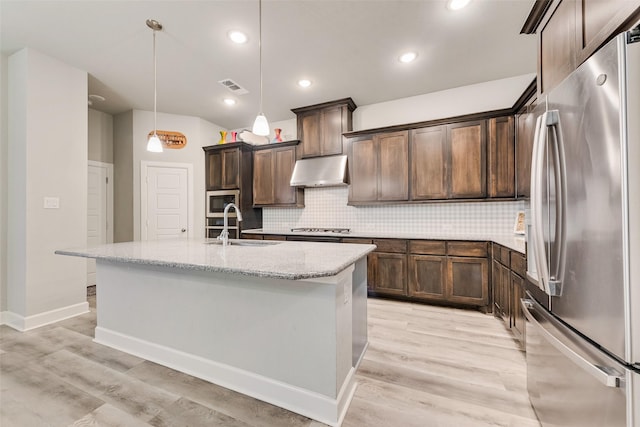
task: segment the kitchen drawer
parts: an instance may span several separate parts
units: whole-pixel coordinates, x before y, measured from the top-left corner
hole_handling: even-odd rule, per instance
[[[406,253],[407,249],[407,241],[403,240],[387,239],[374,239],[373,242],[377,247],[376,252],[397,253]]]
[[[342,243],[362,244],[372,244],[372,239],[358,238],[352,238],[346,237],[348,238],[342,238]]]
[[[242,239],[257,240],[263,240],[263,235],[259,234],[250,234],[242,233],[241,236]]]
[[[334,243],[341,243],[341,238],[333,236],[308,236],[290,235],[285,237],[287,241],[317,242]]]
[[[437,255],[446,255],[446,242],[442,241],[420,240],[413,240],[409,242],[409,252],[412,254]]]
[[[504,247],[501,246],[500,255],[500,259],[503,264],[508,267],[510,266],[510,251],[508,248]]]
[[[265,240],[286,241],[286,236],[282,235],[271,235],[267,234],[262,238]]]
[[[494,243],[492,253],[492,257],[500,263],[508,267],[510,266],[510,251],[509,249],[498,244]]]
[[[448,247],[447,254],[451,256],[458,256],[481,257],[487,257],[488,251],[487,247],[488,243],[486,242],[471,242],[453,241],[448,242]]]
[[[512,250],[510,259],[511,265],[511,270],[522,278],[526,277],[526,258],[521,254]]]

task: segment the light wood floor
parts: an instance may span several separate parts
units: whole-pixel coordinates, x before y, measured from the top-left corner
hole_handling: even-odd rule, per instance
[[[79,426],[137,427],[142,426],[299,426],[318,427],[323,425],[301,416],[136,357],[92,342],[96,318],[94,297],[89,297],[93,309],[88,314],[24,333],[17,332],[5,326],[0,327],[0,427]],[[499,320],[479,312],[373,299],[369,299],[369,348],[357,374],[358,388],[343,425],[347,427],[391,426],[396,427],[481,427],[486,426],[539,427],[526,393],[524,356]]]

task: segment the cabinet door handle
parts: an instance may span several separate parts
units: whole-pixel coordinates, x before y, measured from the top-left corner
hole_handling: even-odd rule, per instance
[[[187,229],[183,228],[181,230],[182,233],[186,232],[186,230]]]

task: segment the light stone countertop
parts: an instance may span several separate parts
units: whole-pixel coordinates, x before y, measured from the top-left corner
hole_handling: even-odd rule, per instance
[[[331,237],[344,238],[386,238],[412,240],[456,240],[479,241],[491,241],[499,244],[521,253],[525,255],[525,239],[523,235],[518,235],[511,233],[502,234],[488,233],[472,233],[440,232],[428,233],[424,232],[398,233],[374,232],[363,232],[353,231],[347,234],[324,232],[293,232],[289,229],[276,229],[272,230],[256,229],[251,229],[241,232],[251,234],[268,234],[283,235]]]
[[[246,246],[232,245],[224,247],[218,244],[209,244],[216,239],[201,239],[197,240],[176,240],[142,241],[109,244],[84,248],[56,250],[55,254],[83,257],[125,263],[156,266],[180,269],[206,271],[262,277],[294,280],[332,276],[337,274],[375,249],[375,245],[304,242],[268,242],[273,243],[259,246]],[[250,244],[256,241],[246,240]]]

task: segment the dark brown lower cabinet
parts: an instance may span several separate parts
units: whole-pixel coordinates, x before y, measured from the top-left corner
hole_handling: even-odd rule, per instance
[[[498,260],[494,259],[492,263],[492,284],[493,296],[494,312],[495,316],[504,320],[508,328],[510,325],[510,313],[509,309],[510,303],[509,297],[510,277],[510,272],[509,268],[499,262]]]
[[[468,305],[487,306],[489,302],[488,271],[488,262],[486,258],[458,257],[448,257],[447,264],[447,274],[448,300],[452,302]]]
[[[488,263],[486,258],[474,258],[419,255],[409,255],[409,296],[432,301],[446,301],[464,305],[483,306],[488,305]]]
[[[521,343],[523,342],[524,334],[525,317],[520,301],[524,296],[524,288],[525,284],[523,278],[513,272],[512,272],[510,277],[511,303],[511,330],[515,336]]]
[[[510,251],[509,249],[497,244],[493,244],[492,271],[493,306],[495,316],[500,318],[504,321],[505,325],[519,342],[523,347],[524,341],[524,323],[525,325],[524,313],[519,302],[524,296],[524,277],[526,270],[526,260],[525,256],[515,251]]]
[[[445,256],[423,255],[409,255],[409,279],[408,284],[409,296],[429,300],[442,301],[446,300],[445,288],[447,263]]]
[[[331,237],[332,241],[341,241],[342,243],[373,244],[377,246],[376,250],[368,255],[367,266],[367,279],[368,291],[375,296],[399,297],[404,300],[411,300],[477,307],[484,311],[490,311],[488,242],[464,241],[411,240],[392,239],[340,238]],[[264,234],[264,240],[284,240],[327,241],[322,238],[307,236],[286,236]],[[261,238],[248,234],[244,238]]]
[[[420,300],[432,302],[445,302],[460,305],[483,307],[489,306],[489,275],[486,242],[439,241],[413,240],[410,244],[409,249],[408,296]]]
[[[372,243],[377,246],[376,250],[369,255],[368,262],[368,275],[369,289],[376,294],[394,296],[407,296],[407,241],[396,239],[373,239]]]
[[[242,233],[240,237],[241,239],[256,240],[263,240],[263,235],[261,234],[252,234]]]
[[[282,235],[264,235],[263,239],[265,240],[280,241],[286,241],[286,236]]]
[[[368,274],[368,277],[373,279],[373,283],[370,284],[371,289],[377,293],[389,295],[407,295],[407,259],[406,254],[374,252],[369,255],[369,271],[373,274]]]

